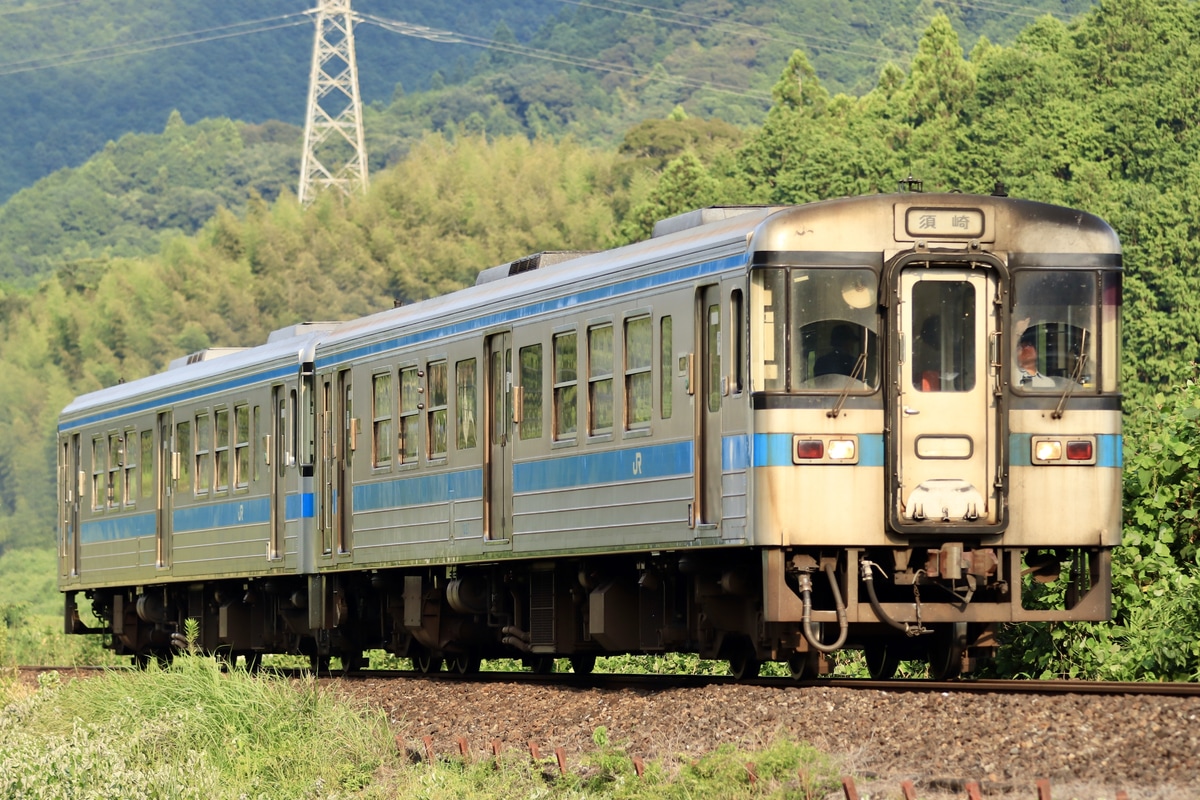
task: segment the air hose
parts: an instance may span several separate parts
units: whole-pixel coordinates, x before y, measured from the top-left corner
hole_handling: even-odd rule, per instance
[[[812,611],[812,584],[810,575],[806,572],[799,575],[799,587],[803,605],[803,631],[805,638],[812,647],[823,653],[831,653],[840,649],[845,642],[848,634],[848,622],[846,609],[837,583],[833,563],[826,563],[823,569],[826,573],[834,598],[840,631],[838,639],[833,643],[828,645],[821,642],[812,627],[811,615]]]

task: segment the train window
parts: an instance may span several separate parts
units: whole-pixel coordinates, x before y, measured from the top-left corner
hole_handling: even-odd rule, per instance
[[[763,269],[753,271],[751,289],[751,338],[752,357],[751,378],[753,389],[760,391],[786,391],[786,349],[787,319],[785,282],[786,272],[780,269]]]
[[[207,494],[211,486],[211,423],[207,413],[200,413],[195,416],[195,437],[194,442],[195,478],[194,490],[197,495]]]
[[[110,434],[108,440],[108,468],[107,491],[107,504],[109,508],[119,507],[121,503],[121,487],[119,475],[122,459],[122,443],[120,434]]]
[[[230,466],[230,444],[229,413],[228,409],[217,409],[214,414],[215,428],[215,445],[214,449],[215,471],[215,491],[221,493],[227,492],[229,488]]]
[[[574,439],[577,431],[577,349],[576,334],[572,332],[554,336],[554,434],[553,438],[557,441]]]
[[[191,423],[186,421],[178,424],[176,428],[176,452],[180,455],[179,462],[179,473],[177,477],[177,482],[179,486],[192,490],[192,461],[193,457],[191,435]]]
[[[775,309],[776,318],[786,317],[789,322],[784,326],[788,337],[787,385],[793,390],[838,393],[844,391],[862,392],[873,391],[879,384],[878,330],[879,324],[875,273],[867,269],[794,269],[790,270],[790,291],[785,315],[780,307]]]
[[[154,436],[152,430],[145,430],[140,433],[140,497],[149,498],[155,495],[154,472],[153,468],[154,450]]]
[[[716,412],[720,410],[722,393],[721,389],[720,314],[719,305],[713,304],[706,308],[706,349],[708,360],[707,367],[709,382],[706,392],[707,396],[707,404],[709,412]]]
[[[1096,273],[1079,271],[1021,270],[1014,275],[1012,323],[1012,384],[1020,392],[1061,391],[1071,384],[1087,390],[1097,391],[1097,319],[1100,303]],[[1110,346],[1107,336],[1103,347]]]
[[[521,411],[521,419],[519,425],[519,438],[525,440],[541,438],[543,429],[542,416],[542,348],[541,343],[520,348],[519,352],[520,370],[520,378],[522,390]]]
[[[392,456],[392,385],[390,373],[380,373],[373,376],[372,391],[372,463],[375,468],[390,467]]]
[[[658,365],[660,373],[660,415],[663,420],[671,418],[673,410],[673,343],[672,320],[671,316],[663,316],[660,320],[660,356]]]
[[[428,408],[427,412],[428,450],[428,458],[443,458],[447,451],[447,422],[448,404],[447,363],[443,361],[428,363]]]
[[[626,320],[625,325],[625,403],[626,429],[646,428],[650,423],[652,404],[652,356],[653,350],[651,320],[649,316]]]
[[[398,461],[402,464],[415,463],[418,457],[419,427],[419,397],[420,391],[418,370],[415,366],[401,369],[399,373],[400,383],[400,407]]]
[[[260,424],[260,406],[253,406],[251,418],[252,426],[249,455],[252,466],[252,481],[257,482],[260,478],[260,465],[263,459],[254,453],[255,436],[258,436],[261,442],[262,430]]]
[[[124,503],[127,507],[135,505],[138,493],[138,475],[137,468],[139,452],[138,436],[136,430],[129,430],[124,433],[122,441],[122,459],[123,475],[122,479]]]
[[[613,369],[614,365],[613,348],[613,331],[611,323],[589,328],[588,333],[588,406],[589,434],[593,435],[611,432],[613,423]]]
[[[731,323],[730,334],[731,350],[730,354],[732,383],[730,390],[732,394],[741,394],[744,389],[744,349],[743,296],[740,289],[734,289],[731,294],[730,303],[730,319]]]
[[[474,358],[456,362],[456,446],[459,451],[476,447],[477,377],[476,360]]]
[[[931,280],[918,283],[912,289],[913,344],[912,348],[911,377],[913,388],[925,392],[966,392],[974,389],[976,377],[975,287],[964,280]]]
[[[106,484],[107,473],[106,468],[105,442],[103,438],[94,438],[92,445],[92,510],[96,511],[103,509],[107,495]]]
[[[247,405],[239,405],[234,408],[234,457],[233,461],[234,471],[233,481],[236,489],[246,489],[249,485],[251,456],[250,447],[251,436],[249,410]]]

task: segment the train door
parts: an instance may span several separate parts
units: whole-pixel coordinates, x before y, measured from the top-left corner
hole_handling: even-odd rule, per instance
[[[352,469],[353,457],[357,442],[358,421],[354,416],[353,389],[350,369],[342,369],[337,374],[337,418],[333,476],[335,513],[334,518],[334,538],[337,554],[349,554],[352,546],[353,513],[352,502]]]
[[[80,490],[80,434],[72,434],[61,442],[60,465],[60,501],[61,505],[60,520],[60,571],[63,576],[78,576],[79,560],[79,544],[78,537]]]
[[[484,356],[486,364],[484,478],[484,540],[511,540],[512,533],[513,375],[512,333],[508,331],[487,336]]]
[[[720,509],[722,494],[722,448],[721,409],[723,397],[721,362],[721,314],[719,285],[700,287],[697,293],[695,328],[695,351],[691,375],[695,420],[694,449],[694,490],[692,525],[697,528],[715,526],[720,522]]]
[[[170,567],[170,540],[172,524],[173,498],[176,477],[173,414],[169,411],[157,414],[157,446],[155,476],[156,506],[156,564],[159,569]]]
[[[898,530],[910,532],[984,531],[999,524],[1002,512],[999,501],[998,327],[999,289],[998,273],[977,260],[969,263],[940,263],[913,259],[899,265],[899,302],[894,305],[893,320],[898,330],[898,358],[892,360],[899,372],[890,382],[897,394],[891,410],[893,433],[889,440],[893,470],[889,496],[892,523]]]
[[[270,500],[269,543],[267,557],[270,561],[282,558],[286,524],[286,487],[287,449],[285,438],[287,430],[287,392],[284,386],[278,385],[272,388],[271,425],[269,442],[265,444],[269,470]]]

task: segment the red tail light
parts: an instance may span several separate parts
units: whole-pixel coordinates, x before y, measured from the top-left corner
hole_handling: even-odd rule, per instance
[[[1092,459],[1093,455],[1093,446],[1091,441],[1068,441],[1066,445],[1066,456],[1068,460],[1079,461],[1087,461]]]

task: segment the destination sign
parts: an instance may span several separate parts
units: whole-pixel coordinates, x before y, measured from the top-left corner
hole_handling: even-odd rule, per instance
[[[984,230],[984,213],[978,209],[944,208],[911,208],[906,210],[906,228],[908,235],[916,237],[977,238],[982,237]]]

